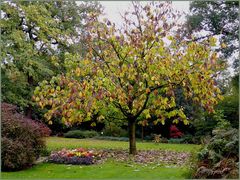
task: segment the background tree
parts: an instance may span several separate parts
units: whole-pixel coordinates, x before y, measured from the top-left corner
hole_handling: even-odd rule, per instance
[[[31,116],[32,112],[32,103],[31,99],[32,93],[38,82],[47,79],[49,80],[52,76],[65,71],[62,65],[66,52],[71,53],[82,53],[85,48],[82,44],[85,28],[85,24],[87,21],[88,14],[92,12],[100,12],[100,6],[96,3],[83,3],[78,5],[74,2],[61,1],[51,2],[22,2],[5,2],[1,4],[2,18],[0,22],[1,30],[1,55],[2,95],[2,101],[3,101],[15,104],[27,111],[28,116]]]
[[[229,84],[228,89],[228,91],[224,94],[224,98],[219,104],[217,107],[220,111],[221,110],[224,116],[224,118],[230,122],[232,127],[238,129],[239,125],[239,74],[238,74],[234,76]]]
[[[200,33],[203,34],[198,37],[199,40],[211,36],[218,36],[221,43],[225,43],[227,48],[223,48],[219,46],[217,50],[222,53],[224,59],[229,59],[229,57],[235,59],[233,66],[237,71],[239,66],[239,59],[236,54],[238,52],[239,44],[239,17],[238,19],[239,11],[239,1],[206,1],[202,2],[198,1],[192,1],[190,7],[191,15],[188,15],[187,21],[187,25],[188,33],[190,34],[198,32],[205,31],[205,33]]]
[[[211,38],[203,43],[180,41],[178,34],[173,34],[178,27],[176,23],[179,16],[172,11],[170,3],[155,3],[142,7],[139,3],[133,4],[134,10],[132,13],[126,13],[123,17],[124,22],[122,28],[118,29],[109,21],[101,22],[95,21],[96,16],[92,16],[93,21],[89,25],[90,29],[89,40],[89,52],[84,60],[79,57],[70,55],[65,64],[66,68],[66,73],[52,78],[50,82],[44,81],[35,90],[35,94],[34,99],[42,108],[47,106],[49,110],[45,115],[46,119],[50,122],[53,117],[60,116],[66,124],[79,123],[83,121],[91,120],[91,116],[97,113],[99,114],[99,120],[104,119],[104,116],[109,108],[114,109],[123,116],[122,120],[127,122],[129,130],[130,154],[136,154],[135,126],[138,121],[140,116],[144,115],[146,119],[150,119],[153,114],[158,118],[153,123],[164,123],[166,118],[174,118],[175,123],[183,121],[185,125],[189,123],[183,111],[183,107],[176,107],[174,91],[177,87],[182,87],[184,96],[192,99],[210,112],[214,111],[213,107],[221,97],[219,88],[217,88],[213,78],[217,73],[220,67],[218,63],[216,53],[212,51],[212,46],[215,46],[215,39]],[[167,20],[171,17],[171,21]]]
[[[203,2],[193,1],[190,5],[190,13],[187,17],[186,25],[187,29],[182,37],[194,35],[195,37],[194,41],[200,42],[210,36],[214,36],[218,38],[220,43],[216,49],[221,60],[229,63],[227,64],[233,66],[235,73],[239,72],[238,64],[239,62],[239,58],[237,54],[238,50],[239,42],[238,36],[239,32],[239,21],[238,17],[239,9],[239,1],[207,1]],[[229,98],[229,93],[230,89],[229,84],[231,84],[232,74],[226,66],[221,73],[221,75],[216,79],[218,86],[221,90],[225,97],[223,101],[216,107],[218,111],[213,114],[205,113],[203,108],[195,108],[196,106],[193,102],[189,101],[182,101],[184,99],[183,95],[179,94],[178,96],[181,101],[178,101],[185,107],[186,104],[186,110],[191,110],[185,113],[193,118],[192,125],[195,130],[195,137],[203,137],[207,135],[212,135],[212,130],[216,127],[217,121],[220,116],[224,115],[226,119],[231,119],[231,122],[235,122],[236,117],[238,117],[236,113],[232,113],[232,116],[228,116],[231,114],[225,112],[238,112],[238,108],[232,108],[238,106],[238,99]],[[236,127],[236,123],[234,123]]]

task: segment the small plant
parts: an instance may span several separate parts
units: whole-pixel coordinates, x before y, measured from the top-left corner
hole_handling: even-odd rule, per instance
[[[76,130],[71,130],[73,131],[69,131],[63,135],[65,136],[63,137],[70,138],[77,138],[81,139],[86,138],[90,138],[95,137],[99,135],[97,132],[92,130],[90,131],[86,130],[88,131]]]
[[[160,143],[161,139],[161,134],[157,135],[159,134],[155,134],[154,137],[154,138],[153,142],[158,143]]]
[[[163,137],[162,137],[160,141],[162,143],[168,143],[168,139]]]
[[[48,159],[48,162],[55,163],[65,164],[84,165],[88,165],[93,164],[97,162],[97,160],[101,159],[101,154],[93,151],[92,150],[88,151],[82,148],[76,148],[78,149],[69,150],[63,149],[60,151],[51,153],[51,154]]]

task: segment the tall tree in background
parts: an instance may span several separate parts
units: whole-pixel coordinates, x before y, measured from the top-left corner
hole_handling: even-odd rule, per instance
[[[204,35],[200,35],[197,39],[200,40],[205,38],[205,37],[218,35],[220,38],[220,42],[226,44],[226,48],[218,47],[220,48],[216,49],[222,53],[224,59],[228,59],[235,54],[235,60],[233,64],[236,71],[238,72],[239,62],[238,54],[236,55],[239,49],[239,1],[193,1],[190,5],[190,10],[192,15],[187,16],[187,25],[188,33],[191,34],[195,32],[205,31]]]
[[[50,79],[53,75],[65,71],[62,65],[65,58],[65,53],[81,53],[83,56],[84,48],[82,43],[84,35],[85,23],[87,22],[88,14],[94,12],[100,12],[101,10],[100,6],[96,3],[83,3],[78,5],[74,2],[67,1],[45,2],[26,2],[23,1],[19,2],[5,2],[1,4],[2,18],[0,22],[1,32],[1,59],[2,91],[2,101],[8,102],[18,105],[26,110],[28,115],[31,116],[32,103],[31,99],[33,90],[39,81],[46,79]]]
[[[80,123],[83,121],[91,120],[91,116],[97,113],[102,120],[110,108],[122,115],[124,121],[128,123],[129,133],[129,149],[130,154],[136,154],[136,146],[135,129],[136,123],[140,120],[140,116],[144,116],[146,120],[150,120],[152,115],[156,116],[155,124],[160,123],[164,124],[166,118],[175,118],[174,122],[183,121],[185,125],[189,123],[182,107],[176,107],[174,90],[178,87],[182,87],[184,96],[193,100],[209,111],[213,111],[213,107],[221,96],[219,95],[220,91],[216,86],[213,77],[216,76],[220,66],[217,60],[216,53],[211,50],[211,46],[215,46],[215,39],[211,38],[201,43],[193,42],[180,41],[178,35],[173,32],[179,28],[176,23],[180,15],[174,13],[169,3],[159,3],[143,7],[138,4],[134,4],[134,12],[126,13],[123,19],[124,21],[121,29],[117,29],[114,24],[107,20],[104,22],[98,22],[94,20],[90,22],[89,47],[90,50],[85,59],[75,56],[69,56],[69,61],[67,61],[67,73],[53,77],[51,81],[44,81],[36,89],[34,99],[42,108],[47,106],[49,109],[45,116],[50,123],[52,118],[60,116],[66,124]],[[168,21],[169,17],[173,21]]]
[[[239,14],[239,1],[192,1],[190,7],[191,15],[187,15],[187,31],[186,31],[188,35],[194,34],[198,34],[198,37],[194,40],[200,41],[205,39],[210,36],[219,36],[220,43],[224,43],[225,45],[219,46],[217,50],[221,54],[221,58],[225,61],[231,61],[236,74],[233,78],[229,76],[229,72],[225,71],[221,73],[222,78],[218,80],[218,85],[223,91],[224,96],[224,100],[220,102],[218,106],[216,107],[218,111],[223,113],[226,120],[230,121],[233,127],[238,127],[239,121],[238,123],[239,112],[238,108],[239,104],[239,95],[237,87],[239,86],[239,75],[238,77],[239,69]],[[196,114],[205,114],[200,118],[205,119],[205,123],[201,120],[197,120],[203,125],[203,130],[210,128],[211,131],[215,127],[217,122],[209,115],[205,113],[201,110],[202,113],[193,113]],[[197,123],[194,123],[194,126],[198,127]]]

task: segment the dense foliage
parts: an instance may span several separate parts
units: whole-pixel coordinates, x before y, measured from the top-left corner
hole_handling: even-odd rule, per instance
[[[236,74],[229,83],[228,88],[225,94],[224,93],[224,98],[219,104],[217,107],[217,109],[222,110],[222,112],[225,118],[226,119],[231,123],[232,127],[237,128],[239,128],[239,74]]]
[[[237,128],[232,128],[229,122],[223,119],[221,119],[218,123],[216,128],[213,131],[213,136],[198,155],[200,161],[198,170],[195,175],[196,178],[238,178],[239,174],[238,175],[239,153],[239,134]]]
[[[111,123],[106,124],[102,132],[104,136],[108,136],[119,137],[126,137],[128,136],[128,132],[124,129],[117,125],[113,122]]]
[[[32,95],[32,93],[38,82],[46,79],[49,80],[52,76],[64,71],[62,64],[65,58],[65,53],[84,52],[84,46],[81,45],[85,35],[84,31],[89,12],[100,12],[100,6],[96,3],[82,3],[78,5],[74,2],[66,1],[47,2],[31,1],[20,1],[10,2],[8,1],[1,4],[1,9],[2,17],[0,21],[1,33],[1,60],[2,92],[1,97],[2,101],[18,105],[24,109],[30,118],[33,110]]]
[[[191,15],[188,15],[187,25],[189,34],[201,32],[206,32],[197,37],[197,41],[203,39],[209,36],[216,36],[220,37],[220,42],[226,44],[226,48],[218,47],[218,51],[220,51],[225,59],[230,57],[235,54],[235,63],[234,67],[236,71],[239,63],[239,58],[236,54],[238,50],[239,46],[239,17],[238,19],[239,11],[239,1],[193,1],[190,6]]]
[[[50,129],[43,124],[32,120],[25,117],[17,112],[15,106],[5,103],[1,103],[1,134],[2,140],[1,144],[2,170],[6,171],[19,170],[31,166],[34,162],[40,155],[43,150],[45,150],[45,143],[42,137],[49,136],[51,132]]]

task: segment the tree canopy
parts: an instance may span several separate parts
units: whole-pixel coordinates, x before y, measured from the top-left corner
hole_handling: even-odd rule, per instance
[[[145,119],[150,119],[153,113],[158,117],[155,123],[159,122],[164,123],[167,118],[175,118],[175,122],[182,121],[188,125],[188,120],[183,111],[183,107],[176,108],[174,89],[180,86],[183,90],[185,98],[190,98],[197,102],[208,111],[212,112],[214,106],[221,97],[219,88],[217,87],[213,77],[217,76],[217,72],[220,70],[221,66],[217,60],[217,54],[213,50],[216,41],[213,37],[201,43],[184,41],[180,41],[177,31],[180,27],[176,23],[180,15],[173,12],[170,7],[170,3],[155,3],[142,7],[139,3],[134,3],[134,12],[126,12],[123,17],[124,23],[121,29],[116,28],[115,24],[106,19],[104,22],[98,21],[96,16],[92,16],[92,21],[89,22],[89,34],[88,38],[89,46],[89,52],[83,60],[78,56],[69,54],[65,62],[66,69],[66,73],[53,77],[51,81],[44,81],[35,89],[34,98],[38,105],[49,109],[45,116],[50,122],[53,117],[60,116],[66,124],[70,124],[90,120],[92,115],[98,113],[100,121],[104,116],[109,108],[110,108],[123,115],[123,121],[129,122],[130,154],[136,154],[135,129],[135,124],[139,119],[140,115],[144,115]],[[168,21],[169,16],[174,20]]]
[[[66,2],[62,1],[52,2],[22,2],[5,2],[1,4],[2,18],[0,22],[1,32],[1,53],[2,97],[2,101],[13,103],[25,108],[32,105],[31,98],[33,90],[39,81],[46,79],[49,79],[60,72],[64,72],[62,64],[65,52],[74,53],[75,51],[82,52],[83,46],[81,45],[83,40],[85,21],[87,21],[87,14],[94,12],[100,12],[100,6],[96,3],[83,3],[78,6],[75,2]]]

